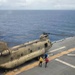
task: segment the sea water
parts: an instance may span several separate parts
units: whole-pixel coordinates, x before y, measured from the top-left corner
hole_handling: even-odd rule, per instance
[[[59,34],[63,34],[73,36],[75,35],[75,11],[73,10],[0,10],[0,40],[3,41],[7,42],[9,47],[20,44],[33,40],[38,39],[40,35],[44,32],[49,33]],[[49,37],[51,41],[55,41],[63,39],[68,37],[70,36],[65,36],[53,35],[49,35]]]

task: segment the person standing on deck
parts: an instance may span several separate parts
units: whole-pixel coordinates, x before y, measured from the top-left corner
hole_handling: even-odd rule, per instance
[[[45,58],[45,68],[46,68],[49,61],[49,59],[47,58]]]
[[[46,52],[44,56],[45,56],[45,60],[48,56],[48,55]]]
[[[39,59],[39,66],[42,67],[43,59],[41,56]]]

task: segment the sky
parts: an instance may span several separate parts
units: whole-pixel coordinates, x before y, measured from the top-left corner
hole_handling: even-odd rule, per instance
[[[75,0],[0,0],[0,9],[20,9],[33,10],[75,10]]]

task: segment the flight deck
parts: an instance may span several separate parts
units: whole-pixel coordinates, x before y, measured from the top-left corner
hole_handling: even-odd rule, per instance
[[[53,42],[52,48],[50,48],[48,52],[49,54],[49,60],[50,60],[48,64],[48,66],[49,67],[45,68],[45,64],[43,63],[42,67],[39,67],[38,65],[38,61],[34,61],[33,63],[30,63],[26,65],[19,68],[17,68],[11,71],[3,73],[5,75],[75,75],[75,55],[74,57],[75,51],[75,37],[68,37],[70,38],[66,38],[58,41]],[[73,57],[72,55],[73,53]]]

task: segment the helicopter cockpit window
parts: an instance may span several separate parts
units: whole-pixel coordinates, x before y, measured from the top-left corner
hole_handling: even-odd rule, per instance
[[[48,46],[47,42],[46,44],[45,42],[45,48],[49,47]]]

